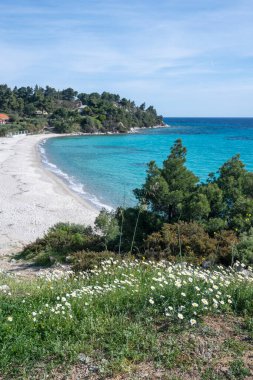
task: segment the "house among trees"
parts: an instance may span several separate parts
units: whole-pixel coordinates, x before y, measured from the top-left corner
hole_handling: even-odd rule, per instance
[[[6,124],[10,119],[8,115],[3,113],[0,113],[0,124]]]
[[[44,115],[48,115],[48,112],[44,110],[36,110],[35,113],[35,115],[39,116]]]
[[[87,105],[83,105],[82,102],[83,101],[77,100],[74,105],[76,110],[79,112],[77,113],[81,113],[84,108],[88,107]]]

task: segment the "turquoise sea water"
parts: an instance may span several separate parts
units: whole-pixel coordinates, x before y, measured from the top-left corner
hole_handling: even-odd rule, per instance
[[[239,153],[248,170],[253,171],[253,118],[165,118],[165,122],[169,124],[170,128],[148,129],[144,130],[137,134],[121,135],[68,137],[48,139],[41,148],[45,165],[66,181],[70,187],[98,207],[106,206],[113,207],[123,204],[127,206],[136,203],[131,190],[139,186],[144,182],[146,174],[146,163],[154,159],[160,166],[169,153],[170,147],[177,138],[181,138],[188,151],[187,158],[187,167],[192,170],[198,175],[201,181],[205,180],[210,172],[216,172],[221,165],[229,158],[235,154]]]

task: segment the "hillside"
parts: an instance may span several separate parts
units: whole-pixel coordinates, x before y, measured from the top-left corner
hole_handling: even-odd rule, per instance
[[[153,106],[146,107],[144,103],[138,107],[133,101],[122,98],[118,95],[105,92],[101,94],[95,93],[88,94],[84,93],[79,93],[71,88],[60,90],[47,86],[44,88],[36,86],[32,87],[9,88],[5,83],[0,86],[0,112],[7,114],[9,117],[9,121],[4,120],[0,126],[0,135],[4,135],[9,131],[18,131],[27,130],[30,132],[39,132],[46,128],[53,130],[59,133],[81,132],[88,133],[105,133],[109,132],[120,133],[124,133],[128,131],[132,128],[138,128],[149,127],[163,124],[162,116],[158,116],[156,111]]]

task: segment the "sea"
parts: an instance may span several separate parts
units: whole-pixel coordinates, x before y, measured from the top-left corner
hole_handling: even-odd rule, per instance
[[[217,172],[223,163],[234,155],[239,154],[247,169],[253,172],[253,118],[163,118],[168,127],[138,130],[136,134],[58,137],[46,140],[41,143],[40,148],[44,165],[62,179],[70,188],[97,208],[114,209],[119,206],[129,207],[138,204],[133,194],[133,189],[141,187],[145,180],[147,167],[147,163],[153,160],[160,166],[170,153],[170,149],[176,139],[180,138],[187,149],[187,157],[186,166],[198,176],[200,182],[205,182],[211,172]]]

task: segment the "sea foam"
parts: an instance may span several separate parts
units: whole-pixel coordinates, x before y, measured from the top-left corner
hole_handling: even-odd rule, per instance
[[[60,178],[69,188],[80,196],[87,201],[93,206],[99,210],[104,209],[111,211],[114,209],[110,206],[101,202],[95,195],[91,194],[85,190],[85,185],[80,182],[73,176],[67,174],[54,164],[50,162],[46,154],[46,149],[45,151],[44,144],[46,143],[46,139],[43,139],[38,145],[39,150],[42,162],[45,167]]]

